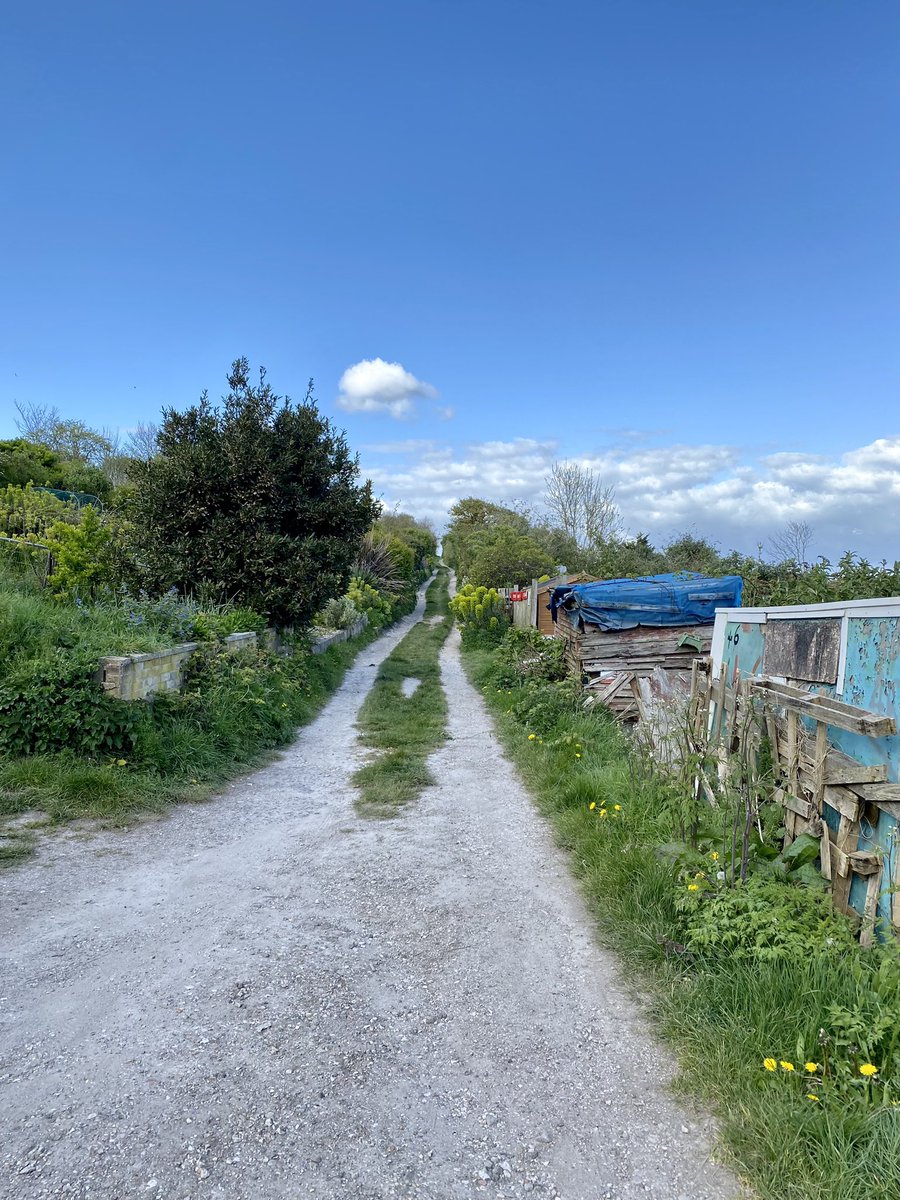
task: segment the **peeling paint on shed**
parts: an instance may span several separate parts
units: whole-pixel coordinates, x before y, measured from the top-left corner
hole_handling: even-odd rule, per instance
[[[878,713],[893,716],[900,727],[900,597],[839,603],[751,609],[724,609],[717,612],[712,648],[714,678],[724,669],[728,683],[733,685],[736,675],[776,674],[785,680]],[[777,661],[782,670],[772,671],[767,660],[767,635],[776,628],[780,653],[788,643],[783,626],[785,622],[816,621],[821,628],[825,619],[840,620],[839,659],[834,683],[817,678],[804,678],[803,671],[815,639],[799,639],[796,661]],[[878,915],[890,923],[892,902],[889,880],[898,878],[900,851],[897,819],[886,811],[869,804],[862,820],[859,850],[878,851],[888,862],[883,877],[887,882],[879,896]],[[829,743],[866,765],[887,764],[888,781],[900,784],[900,734],[874,739],[828,726]],[[867,880],[855,874],[850,887],[850,905],[862,913]],[[822,816],[833,829],[840,816],[826,804]],[[826,670],[814,669],[812,675],[824,675]],[[814,659],[821,665],[824,660],[821,653]]]

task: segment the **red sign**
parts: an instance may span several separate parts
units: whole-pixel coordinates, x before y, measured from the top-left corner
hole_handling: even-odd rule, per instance
[[[527,600],[527,591],[511,591],[509,594],[509,598],[511,602],[519,602]]]

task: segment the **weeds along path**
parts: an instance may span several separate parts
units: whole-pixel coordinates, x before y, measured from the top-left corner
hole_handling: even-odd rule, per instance
[[[737,1194],[731,1178],[708,1162],[705,1129],[661,1092],[670,1069],[592,938],[566,869],[498,747],[480,699],[463,676],[453,633],[441,652],[451,737],[429,760],[438,782],[392,821],[371,822],[356,816],[351,776],[361,761],[354,721],[377,667],[414,622],[409,620],[368,648],[326,710],[277,763],[239,781],[210,805],[178,808],[166,819],[121,833],[51,842],[35,863],[0,875],[0,1112],[0,1196],[6,1198],[291,1200],[450,1200],[558,1197],[562,1200],[723,1200]]]

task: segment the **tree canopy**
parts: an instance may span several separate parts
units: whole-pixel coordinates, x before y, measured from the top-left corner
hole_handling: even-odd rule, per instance
[[[142,568],[152,588],[175,587],[181,594],[199,591],[253,606],[278,624],[305,624],[327,601],[343,593],[360,541],[380,512],[369,482],[359,483],[358,459],[350,452],[344,435],[319,413],[310,388],[302,404],[275,395],[260,369],[258,386],[252,385],[247,358],[235,360],[228,378],[229,392],[217,407],[204,394],[198,404],[183,412],[166,408],[157,439],[157,455],[135,463],[134,525]]]

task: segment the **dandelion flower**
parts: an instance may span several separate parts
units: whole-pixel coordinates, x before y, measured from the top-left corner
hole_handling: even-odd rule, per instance
[[[807,1094],[807,1099],[815,1102],[819,1101],[819,1096],[815,1094]]]
[[[528,735],[528,740],[535,740],[536,736],[534,733],[532,733]]]
[[[877,1074],[878,1068],[873,1064],[869,1063],[860,1064],[859,1070],[860,1074],[867,1078],[870,1078]]]
[[[713,862],[718,861],[719,857],[719,853],[716,851],[710,851],[709,857]]]
[[[789,1061],[781,1060],[780,1065],[783,1071],[788,1072],[793,1072],[795,1068],[794,1069],[794,1064]]]
[[[813,1062],[806,1062],[805,1065],[805,1069],[809,1074],[814,1074],[822,1068],[817,1063]]]
[[[601,808],[600,812],[600,816],[603,817],[607,817],[608,815],[607,811],[605,808]]]
[[[695,891],[699,890],[699,885],[696,883],[690,883],[687,888],[688,891]]]
[[[596,807],[596,802],[592,801],[589,806],[589,808],[592,812]]]
[[[621,811],[622,806],[619,804],[615,804],[614,806],[614,810],[618,812],[619,811]]]
[[[576,759],[580,759],[581,758],[581,754],[580,753],[576,753],[575,756]]]
[[[763,1065],[766,1070],[772,1072],[776,1071],[777,1067],[777,1062],[775,1058],[768,1057],[763,1060]]]

